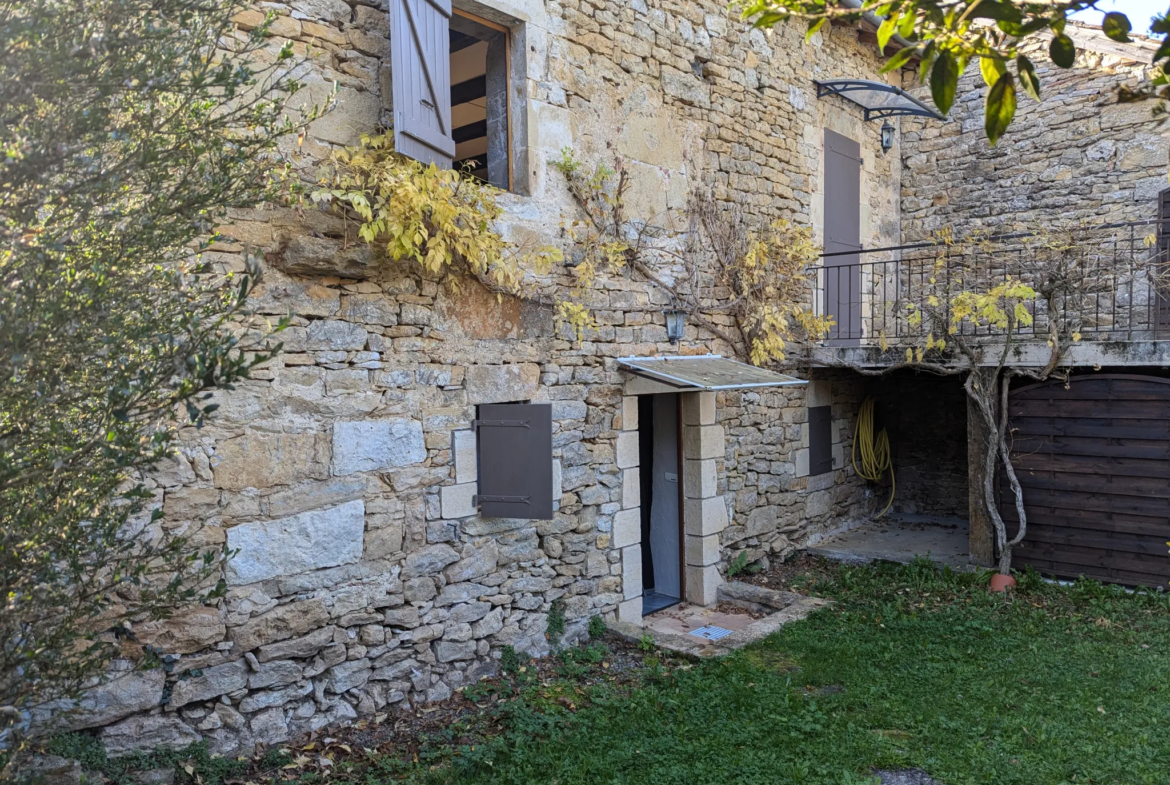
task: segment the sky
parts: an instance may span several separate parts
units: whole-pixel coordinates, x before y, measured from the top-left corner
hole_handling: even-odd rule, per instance
[[[1170,8],[1170,0],[1102,0],[1098,5],[1099,11],[1094,12],[1090,11],[1079,14],[1074,18],[1093,24],[1099,24],[1104,13],[1110,11],[1119,11],[1126,14],[1130,20],[1135,33],[1148,33],[1148,29],[1150,18],[1157,13],[1165,14]]]

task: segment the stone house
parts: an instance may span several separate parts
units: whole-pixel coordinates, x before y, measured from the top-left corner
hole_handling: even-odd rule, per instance
[[[577,640],[592,615],[638,623],[648,605],[672,600],[711,605],[731,560],[774,558],[872,514],[880,493],[855,474],[848,459],[857,407],[876,383],[843,369],[803,368],[798,379],[771,374],[749,382],[711,383],[719,363],[735,349],[690,323],[677,341],[667,335],[668,299],[635,275],[615,276],[592,295],[598,325],[578,341],[541,305],[496,296],[470,282],[456,292],[405,264],[387,262],[349,236],[340,218],[275,207],[233,212],[207,257],[228,269],[242,269],[246,249],[261,249],[267,261],[257,312],[293,315],[281,354],[228,395],[210,425],[187,435],[178,458],[152,481],[167,526],[236,552],[226,568],[227,598],[135,629],[137,641],[164,654],[165,669],[126,672],[93,692],[73,726],[98,730],[111,753],[207,739],[217,753],[236,754],[338,722],[444,697],[494,669],[504,646],[534,655],[548,652],[548,614],[565,615],[565,640]],[[718,0],[452,0],[357,0],[279,0],[240,15],[244,31],[275,9],[273,50],[289,39],[303,58],[304,103],[321,102],[337,84],[335,108],[284,149],[308,171],[333,148],[393,124],[402,151],[430,160],[469,161],[479,176],[507,190],[502,234],[556,244],[575,205],[550,161],[568,146],[588,160],[621,160],[631,179],[630,206],[648,219],[682,208],[693,189],[706,187],[761,220],[784,217],[811,227],[820,243],[843,210],[860,246],[886,249],[944,221],[971,220],[939,208],[967,203],[953,190],[970,183],[957,142],[979,148],[968,120],[912,122],[898,118],[887,140],[862,107],[838,95],[818,96],[817,82],[848,77],[884,82],[870,27],[826,27],[807,44],[796,27],[751,31]],[[944,479],[953,494],[966,489],[965,434],[950,447],[956,454],[909,484],[921,508],[932,506]],[[1084,177],[1095,178],[1097,152],[1115,129],[1096,127]],[[849,163],[844,193],[826,172]],[[1121,163],[1130,148],[1116,141],[1107,158]],[[1041,157],[1064,156],[1068,147],[1055,142]],[[692,366],[662,363],[686,355]],[[1107,66],[1092,62],[1088,79]]]

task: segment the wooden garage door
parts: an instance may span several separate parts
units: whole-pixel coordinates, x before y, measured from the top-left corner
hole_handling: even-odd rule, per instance
[[[1081,575],[1104,581],[1132,585],[1167,585],[1170,577],[1170,385],[1169,379],[1134,375],[1095,375],[1074,378],[1067,384],[1058,381],[1027,386],[1011,393],[1010,412],[1013,462],[1023,486],[1028,525],[1026,538],[1012,560],[1015,568],[1029,564],[1044,574],[1071,579]],[[1006,481],[1000,482],[1000,506],[1011,536],[1019,528],[1014,502]]]

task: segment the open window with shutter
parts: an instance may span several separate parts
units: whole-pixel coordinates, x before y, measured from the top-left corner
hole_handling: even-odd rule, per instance
[[[485,404],[479,406],[475,427],[477,432],[478,492],[476,498],[480,514],[485,517],[501,517],[540,520],[553,519],[553,469],[551,404]]]
[[[523,26],[509,19],[490,20],[453,7],[450,0],[391,0],[390,7],[395,147],[399,152],[421,161],[457,170],[505,190],[522,191],[527,166],[517,163],[513,149],[524,149],[523,129],[526,72]]]
[[[809,476],[815,476],[833,471],[832,440],[831,424],[832,426],[831,406],[825,406],[809,407]]]

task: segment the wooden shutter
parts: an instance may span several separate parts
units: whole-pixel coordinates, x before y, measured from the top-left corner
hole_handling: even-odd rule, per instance
[[[809,407],[809,476],[815,476],[833,471],[831,420],[831,406]]]
[[[826,128],[825,137],[824,231],[825,235],[825,253],[838,255],[825,257],[825,310],[837,322],[828,337],[832,340],[858,340],[861,336],[860,255],[847,252],[860,250],[860,175],[861,167],[859,143]]]
[[[544,520],[553,519],[553,475],[551,404],[491,404],[480,406],[476,422],[478,458],[478,492],[476,500],[481,516]]]
[[[443,168],[450,168],[456,152],[451,126],[450,63],[449,21],[451,16],[451,0],[390,0],[390,15],[395,148],[400,153],[426,163],[434,163]]]

